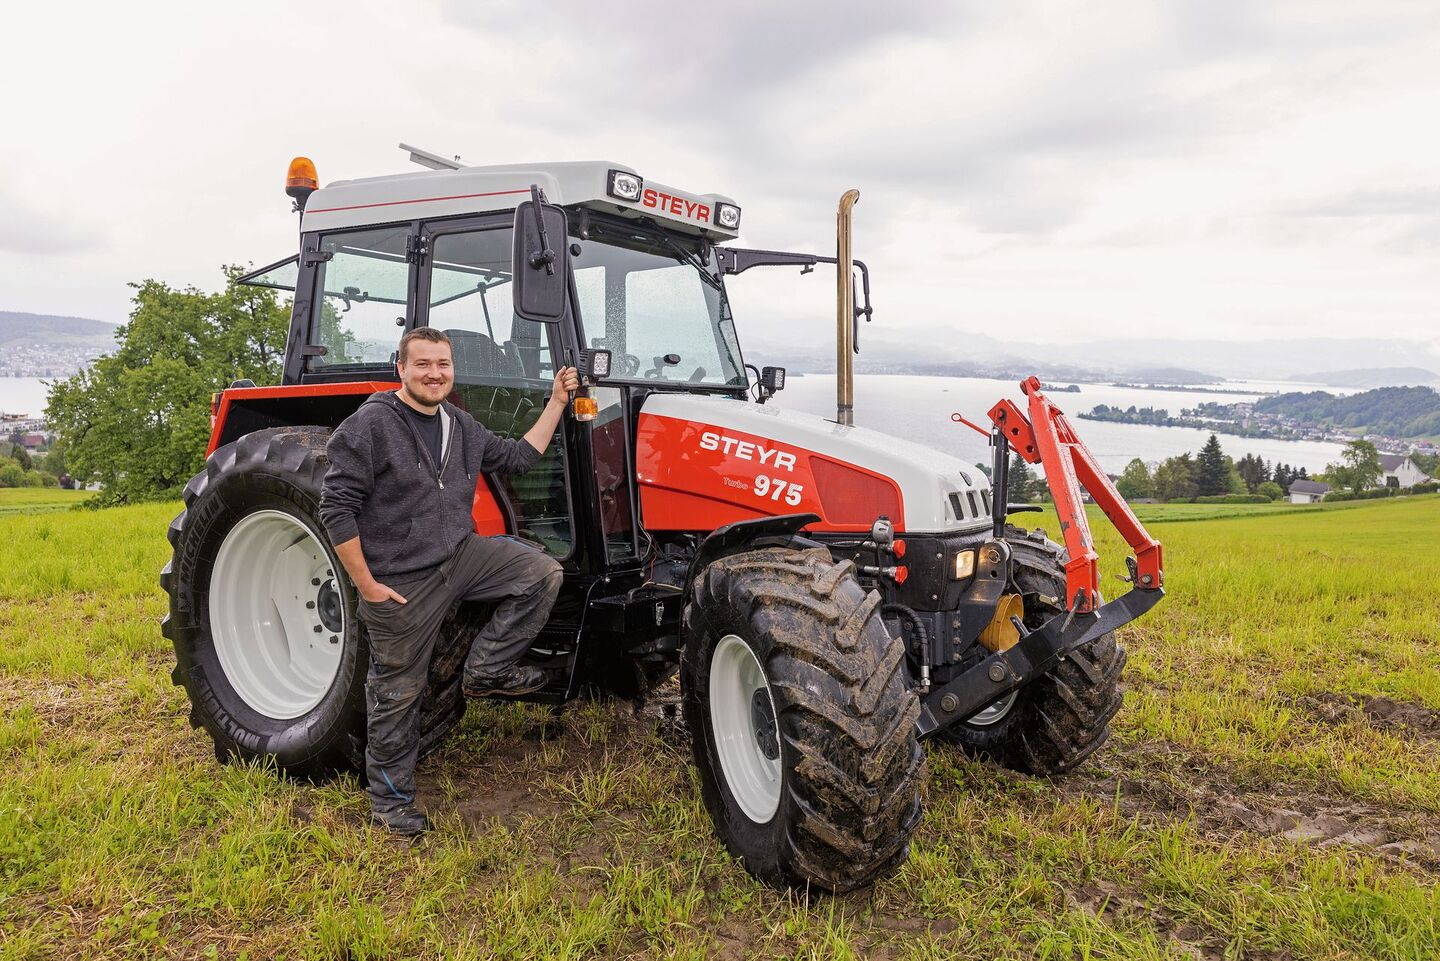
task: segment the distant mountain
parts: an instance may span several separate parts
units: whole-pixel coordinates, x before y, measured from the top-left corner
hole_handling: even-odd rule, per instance
[[[1440,375],[1431,370],[1415,367],[1396,367],[1392,368],[1368,368],[1341,370],[1297,374],[1289,379],[1305,383],[1313,383],[1339,387],[1372,388],[1399,386],[1422,386],[1440,382]]]
[[[114,346],[115,324],[85,318],[0,311],[0,348],[13,345],[30,344],[62,346],[89,346],[109,348]]]
[[[1263,398],[1254,404],[1256,414],[1271,414],[1292,418],[1303,423],[1328,425],[1357,433],[1380,433],[1391,437],[1411,439],[1440,436],[1440,392],[1423,387],[1385,387],[1339,398],[1323,391],[1284,394]]]

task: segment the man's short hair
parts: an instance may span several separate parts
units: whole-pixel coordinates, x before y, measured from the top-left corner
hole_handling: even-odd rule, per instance
[[[430,327],[419,327],[405,333],[400,340],[398,350],[398,362],[402,364],[407,363],[408,346],[412,341],[419,340],[435,343],[451,344],[450,339],[446,333],[438,329]]]

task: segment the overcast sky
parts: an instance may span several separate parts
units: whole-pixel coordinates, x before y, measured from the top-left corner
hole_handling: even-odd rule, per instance
[[[1425,2],[950,2],[780,3],[411,2],[23,4],[7,8],[0,71],[0,308],[122,320],[129,310],[127,282],[149,277],[213,288],[223,263],[266,262],[295,250],[295,225],[282,184],[290,156],[310,155],[324,181],[407,170],[401,139],[475,162],[616,159],[661,182],[735,196],[745,209],[742,244],[832,250],[835,200],[846,187],[858,187],[856,253],[875,268],[876,321],[887,339],[983,331],[1042,344],[1120,336],[1226,338],[1389,335],[1440,348],[1440,3]],[[830,339],[830,283],[786,275],[733,280],[741,335],[752,340]]]

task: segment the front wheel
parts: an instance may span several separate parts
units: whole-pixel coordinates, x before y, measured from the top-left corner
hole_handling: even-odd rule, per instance
[[[904,860],[918,819],[921,752],[914,732],[919,703],[908,688],[903,641],[890,635],[878,613],[879,596],[858,586],[851,562],[835,563],[825,549],[773,548],[724,557],[701,572],[686,611],[687,641],[681,668],[685,705],[704,799],[720,838],[752,874],[770,884],[844,892],[874,881]]]
[[[1070,653],[1048,673],[986,707],[974,717],[941,730],[938,737],[962,748],[971,756],[997,761],[1005,766],[1035,775],[1060,775],[1074,770],[1110,738],[1110,722],[1124,701],[1120,681],[1127,654],[1112,631]],[[1038,534],[1028,534],[1012,526],[1005,531],[1012,551],[1013,587],[1022,595],[1025,627],[1035,629],[1062,611],[1061,602],[1065,592],[1064,549]]]

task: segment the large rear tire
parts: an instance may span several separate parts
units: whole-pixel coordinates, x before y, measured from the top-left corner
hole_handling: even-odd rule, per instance
[[[191,701],[190,724],[207,729],[219,760],[270,758],[289,775],[313,779],[363,767],[368,636],[356,612],[356,595],[317,516],[320,491],[327,464],[324,429],[303,427],[259,430],[217,450],[184,490],[185,508],[167,531],[174,553],[160,576],[171,603],[161,631],[173,642],[177,662],[171,680],[185,688]],[[465,703],[458,684],[465,643],[478,627],[467,612],[450,617],[438,643],[422,714],[422,754],[434,748],[464,712]]]
[[[1074,770],[1110,738],[1110,722],[1124,702],[1119,684],[1127,653],[1110,632],[1072,652],[1048,673],[981,712],[976,718],[947,727],[938,736],[978,758],[992,760],[1005,766],[1035,775],[1060,775]],[[1037,532],[1027,533],[1012,526],[1005,531],[1012,551],[1012,576],[1024,602],[1024,622],[1027,628],[1037,628],[1060,610],[1065,591],[1064,549]]]
[[[903,862],[921,811],[919,791],[922,756],[914,731],[920,705],[908,686],[903,641],[890,635],[878,613],[880,597],[859,587],[851,562],[835,563],[826,549],[772,548],[724,557],[708,566],[695,581],[692,601],[685,610],[687,641],[681,668],[683,695],[704,800],[722,841],[753,875],[773,885],[844,892],[872,882]]]

